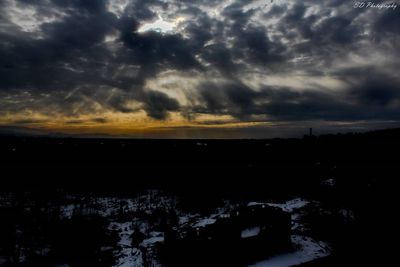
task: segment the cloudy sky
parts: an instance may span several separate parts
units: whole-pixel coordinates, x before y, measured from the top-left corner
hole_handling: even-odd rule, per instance
[[[400,116],[400,2],[382,1],[355,8],[356,1],[343,0],[117,0],[0,0],[0,126],[32,128],[50,132],[84,134],[105,134],[118,136],[171,137],[264,137],[302,135],[311,127],[323,131],[346,131],[398,126]]]

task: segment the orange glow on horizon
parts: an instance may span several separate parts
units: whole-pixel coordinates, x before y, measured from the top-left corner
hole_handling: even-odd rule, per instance
[[[180,129],[225,129],[253,127],[259,125],[268,125],[271,123],[255,121],[245,122],[239,121],[232,117],[227,115],[215,116],[217,115],[201,114],[197,115],[193,120],[189,120],[177,112],[171,113],[168,119],[164,120],[156,120],[150,118],[142,111],[133,114],[123,113],[112,113],[112,112],[94,115],[82,115],[77,117],[57,116],[52,117],[40,114],[31,114],[27,117],[26,114],[19,114],[12,116],[4,116],[0,118],[0,125],[15,126],[41,130],[45,132],[52,133],[73,134],[80,135],[101,134],[113,136],[143,136],[173,132]]]

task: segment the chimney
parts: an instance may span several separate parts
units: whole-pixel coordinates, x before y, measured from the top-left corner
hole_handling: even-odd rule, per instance
[[[312,132],[312,128],[309,128],[309,136],[311,137],[313,135]]]

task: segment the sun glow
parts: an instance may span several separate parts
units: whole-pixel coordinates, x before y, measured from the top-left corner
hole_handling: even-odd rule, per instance
[[[181,17],[179,17],[172,21],[168,21],[164,20],[161,16],[158,16],[158,19],[155,21],[150,23],[146,23],[141,26],[138,30],[139,34],[140,33],[151,31],[162,33],[172,33],[176,32],[180,24],[185,21],[185,18]]]
[[[266,125],[269,123],[253,122],[241,122],[228,115],[199,114],[195,119],[189,121],[177,112],[172,112],[167,120],[162,121],[153,119],[148,117],[145,112],[141,111],[134,114],[108,112],[101,114],[96,114],[99,116],[87,115],[82,115],[78,117],[67,117],[62,115],[51,118],[47,116],[35,113],[27,117],[22,114],[18,116],[8,117],[0,117],[0,125],[9,125],[31,129],[36,129],[51,133],[76,134],[82,135],[91,134],[100,134],[124,137],[125,136],[141,136],[150,135],[168,132],[172,133],[180,129],[195,129],[199,130],[214,129],[234,129],[252,127],[259,125]]]

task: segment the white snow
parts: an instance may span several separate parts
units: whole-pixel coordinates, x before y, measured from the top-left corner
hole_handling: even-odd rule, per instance
[[[309,237],[294,235],[292,237],[292,243],[296,245],[298,248],[297,250],[291,253],[287,253],[275,256],[268,259],[247,267],[287,267],[294,266],[315,260],[319,258],[325,257],[330,254],[328,246],[324,243],[316,241]]]
[[[140,267],[144,266],[142,257],[141,252],[139,249],[134,248],[129,250],[128,249],[124,249],[121,254],[123,256],[119,258],[118,263],[114,266],[117,267]]]
[[[260,231],[261,233],[261,229],[258,225],[258,227],[247,228],[247,229],[242,230],[241,234],[241,238],[246,238],[253,237],[259,235]]]
[[[187,214],[179,216],[178,220],[179,220],[178,224],[180,225],[187,224],[191,223],[196,222],[197,218],[198,220],[199,215],[197,214]]]
[[[293,212],[294,210],[302,208],[309,204],[309,201],[299,198],[295,198],[295,199],[287,201],[288,202],[280,204],[272,203],[268,203],[269,206],[281,208],[284,211],[289,212]]]
[[[310,202],[301,198],[294,199],[280,203],[269,203],[249,202],[248,207],[259,205],[262,206],[269,206],[279,208],[291,214],[292,222],[292,229],[296,235],[292,235],[292,242],[296,248],[294,252],[273,256],[248,267],[287,267],[296,265],[311,261],[326,256],[330,254],[328,246],[321,242],[316,241],[301,234],[306,234],[303,230],[302,215],[304,212],[303,208],[307,206]],[[164,237],[162,232],[156,232],[149,228],[149,224],[146,220],[136,219],[133,216],[132,220],[124,223],[114,222],[110,223],[109,230],[116,231],[119,235],[119,240],[115,247],[114,253],[117,259],[116,263],[114,267],[142,267],[145,261],[151,260],[154,256],[151,251],[154,245],[160,242],[164,242]],[[83,202],[85,204],[66,204],[61,207],[60,213],[63,218],[72,218],[74,214],[83,210],[92,210],[103,217],[116,216],[121,213],[126,214],[142,211],[149,213],[157,209],[173,208],[176,200],[153,191],[149,191],[145,194],[134,198],[117,198],[113,197],[76,199],[72,197],[71,201]],[[177,214],[179,221],[179,225],[187,224],[195,228],[205,227],[214,223],[220,218],[229,217],[229,212],[233,207],[227,202],[225,206],[215,211],[215,213],[205,218],[199,214],[186,214],[181,212]],[[142,233],[147,233],[147,238],[140,244],[140,248],[133,247],[131,237],[135,229],[139,229]],[[261,231],[260,227],[251,227],[241,231],[241,238],[247,238],[259,235]],[[345,210],[339,212],[345,217],[350,219],[354,217],[353,211]],[[154,258],[155,263],[158,258]]]
[[[304,207],[310,202],[301,198],[296,198],[291,200],[284,202],[286,203],[269,203],[253,202],[249,202],[247,206],[249,207],[263,205],[267,205],[273,207],[281,208],[284,211],[289,212],[293,212],[293,210],[299,209]]]
[[[287,267],[294,266],[315,260],[316,259],[328,256],[330,253],[330,249],[325,243],[317,241],[309,237],[300,235],[292,235],[292,242],[296,250],[290,253],[288,253],[277,255],[249,266],[247,267]],[[309,201],[301,198],[296,198],[282,203],[264,203],[252,202],[248,204],[248,206],[261,205],[266,204],[272,207],[282,208],[282,210],[290,213],[292,221],[292,230],[295,230],[301,233],[304,227],[301,220],[301,209],[305,207],[309,204]]]
[[[144,240],[140,245],[140,246],[147,247],[159,242],[164,242],[164,237],[162,236],[155,236],[157,237],[152,237]]]
[[[302,231],[303,229],[304,228],[302,223],[301,222],[301,218],[300,214],[296,213],[295,213],[291,214],[291,216],[292,225],[291,229],[294,230]]]
[[[121,250],[118,255],[118,259],[117,263],[114,267],[142,267],[143,265],[142,253],[139,249],[131,247],[131,236],[133,232],[132,226],[132,222],[120,223],[114,222],[110,224],[109,228],[114,230],[119,231],[119,235],[120,239],[117,245],[119,246]]]
[[[210,218],[207,218],[203,219],[197,222],[193,227],[204,227],[208,225],[212,224],[216,222],[216,219]]]
[[[254,202],[249,202],[247,206],[249,207],[261,205],[265,204],[266,203]]]
[[[180,216],[178,219],[178,224],[181,225],[189,222],[190,218],[187,216]]]

